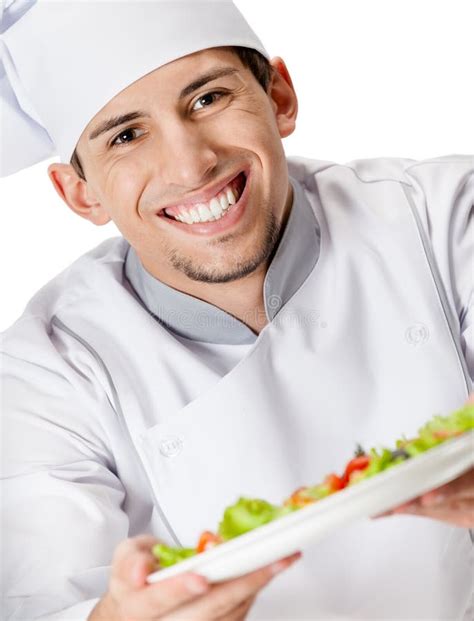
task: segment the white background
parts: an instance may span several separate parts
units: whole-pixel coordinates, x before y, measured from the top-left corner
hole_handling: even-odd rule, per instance
[[[287,154],[343,162],[358,158],[396,156],[423,159],[441,155],[474,153],[474,121],[473,46],[474,1],[465,0],[235,0],[270,54],[285,58],[301,103],[297,133],[284,141]],[[51,159],[0,181],[0,250],[1,282],[0,331],[17,319],[32,294],[79,256],[108,237],[119,235],[113,223],[99,228],[74,215],[58,197],[45,172]]]

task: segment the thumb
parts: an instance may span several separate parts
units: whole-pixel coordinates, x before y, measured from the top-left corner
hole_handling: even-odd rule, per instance
[[[146,576],[158,568],[158,563],[153,555],[151,551],[152,547],[158,540],[149,536],[141,536],[125,540],[120,543],[115,552],[112,564],[112,577],[118,581],[127,590],[137,590],[142,588],[147,585],[146,580]]]

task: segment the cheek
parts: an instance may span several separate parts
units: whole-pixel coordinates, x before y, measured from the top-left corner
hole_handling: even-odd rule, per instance
[[[242,147],[257,154],[274,152],[281,145],[281,141],[275,119],[270,106],[256,98],[234,103],[235,107],[230,108],[223,114],[216,118],[216,122],[213,128],[213,134],[218,144],[223,145],[227,144]]]
[[[282,141],[271,109],[261,105],[250,111],[246,108],[232,110],[226,118],[219,119],[218,125],[214,126],[213,137],[216,144],[238,149],[250,153],[262,171],[262,176],[263,191],[270,196],[272,201],[282,195],[286,196],[287,184],[287,163]]]
[[[259,190],[268,201],[274,205],[274,209],[279,212],[280,196],[286,196],[287,182],[287,164],[282,142],[275,124],[270,119],[246,113],[238,116],[236,112],[234,122],[230,124],[217,135],[218,144],[231,146],[249,154],[254,163],[257,174]]]
[[[229,135],[230,139],[233,139],[233,144],[250,152],[257,161],[257,167],[260,167],[263,174],[263,182],[270,191],[278,186],[280,181],[283,183],[285,179],[287,168],[286,160],[282,142],[275,123],[272,123],[272,118],[257,118],[252,115],[247,114],[241,118],[239,125],[235,124],[233,130]]]
[[[105,187],[105,193],[108,202],[112,207],[112,212],[117,222],[125,222],[133,218],[138,216],[139,202],[145,186],[146,182],[142,167],[132,161],[131,157],[129,162],[122,161],[113,167],[109,172]]]

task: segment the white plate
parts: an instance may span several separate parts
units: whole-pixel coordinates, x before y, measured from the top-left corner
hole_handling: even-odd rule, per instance
[[[175,565],[156,572],[148,576],[148,582],[153,583],[187,571],[192,571],[204,576],[211,582],[217,582],[237,577],[302,549],[309,544],[313,544],[335,529],[359,519],[371,517],[395,507],[428,491],[447,483],[474,466],[474,431],[471,431],[374,476],[304,508]]]

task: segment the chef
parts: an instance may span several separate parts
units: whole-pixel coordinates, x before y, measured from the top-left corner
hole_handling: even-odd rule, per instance
[[[4,119],[2,175],[10,174],[56,154],[61,158],[47,169],[57,193],[76,214],[99,226],[112,220],[122,233],[86,253],[39,291],[2,338],[3,436],[4,619],[178,619],[235,621],[242,619],[471,619],[473,611],[473,472],[378,519],[348,524],[313,547],[234,580],[213,586],[195,573],[148,586],[145,577],[156,568],[150,550],[157,539],[171,545],[193,546],[200,531],[217,525],[223,509],[241,495],[260,497],[279,503],[296,487],[321,480],[330,470],[340,470],[358,442],[365,446],[388,445],[401,434],[411,435],[435,413],[449,414],[469,399],[474,373],[472,262],[474,156],[456,155],[424,160],[377,158],[346,163],[285,157],[281,141],[295,130],[297,98],[283,59],[270,56],[231,1],[14,3],[5,5],[2,20],[0,84]]]

